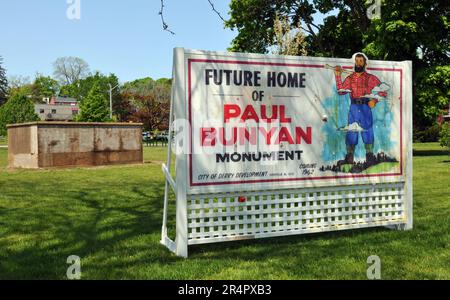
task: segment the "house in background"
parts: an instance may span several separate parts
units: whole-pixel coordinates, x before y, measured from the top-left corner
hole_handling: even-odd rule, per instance
[[[77,106],[77,101],[75,98],[65,97],[53,96],[47,104],[54,105],[64,105],[73,106]]]
[[[443,114],[438,117],[437,121],[439,124],[443,124],[441,123],[446,122],[450,124],[450,101],[449,104],[447,111],[446,109]]]
[[[79,107],[76,99],[67,97],[55,97],[55,96],[50,99],[45,99],[46,104],[35,104],[35,111],[42,121],[72,121],[79,112]]]
[[[449,106],[446,114],[443,115],[443,119],[445,122],[450,123],[450,100],[449,102]]]

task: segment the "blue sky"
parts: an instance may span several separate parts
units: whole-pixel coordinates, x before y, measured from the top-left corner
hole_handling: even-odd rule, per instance
[[[81,0],[81,20],[68,20],[66,13],[69,6],[66,0],[2,0],[0,7],[0,25],[3,29],[0,47],[0,55],[3,57],[8,76],[29,76],[33,78],[36,71],[45,75],[52,75],[52,63],[60,56],[78,56],[87,61],[93,71],[98,70],[105,74],[115,73],[123,82],[149,76],[153,78],[170,77],[172,66],[172,48],[177,47],[210,50],[225,51],[237,33],[223,27],[223,23],[212,10],[207,0],[165,0],[165,21],[177,35],[172,35],[162,29],[161,21],[159,16],[160,0],[130,0],[126,1],[108,0]],[[229,0],[214,0],[215,7],[227,19]]]

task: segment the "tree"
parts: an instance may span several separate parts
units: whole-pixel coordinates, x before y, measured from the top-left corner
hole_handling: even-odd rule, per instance
[[[365,46],[363,50],[375,59],[392,60],[412,60],[414,73],[413,72],[414,95],[413,107],[414,117],[414,126],[416,130],[423,130],[435,123],[438,116],[448,104],[450,97],[450,48],[449,35],[450,23],[448,19],[450,8],[447,1],[440,0],[404,1],[397,0],[395,1],[384,1],[382,8],[382,18],[372,21],[364,41]]]
[[[144,125],[144,129],[149,131],[160,130],[167,130],[169,127],[169,119],[170,107],[169,102],[160,102],[157,100],[158,96],[157,92],[153,92],[149,94],[144,96],[138,95],[134,95],[134,99],[135,103],[138,103],[138,106],[130,118],[133,121],[145,124]]]
[[[297,27],[301,19],[304,25],[300,27],[311,36],[308,43],[312,44],[316,44],[316,33],[319,28],[314,22],[312,15],[317,12],[316,6],[305,0],[288,0],[284,1],[274,0],[232,0],[230,4],[230,14],[231,18],[225,22],[225,26],[233,30],[237,28],[238,34],[232,42],[230,49],[232,51],[263,53],[267,53],[270,46],[276,45],[275,37],[274,22],[277,15],[282,19],[287,18],[293,28]],[[326,9],[330,11],[335,7],[331,5]],[[313,1],[316,2],[324,2],[322,1]]]
[[[154,129],[164,130],[168,129],[169,106],[171,93],[171,84],[172,80],[167,78],[162,78],[155,80],[149,77],[145,78],[139,79],[124,84],[121,89],[122,97],[121,108],[115,107],[115,111],[121,111],[124,118],[122,121],[126,121],[130,120],[144,123],[145,129],[148,130],[156,130]]]
[[[43,98],[50,98],[58,93],[59,89],[59,85],[57,81],[48,76],[44,76],[37,73],[34,81],[31,81],[29,77],[25,76],[11,76],[9,80],[9,90],[11,94],[15,93],[24,94],[34,102],[37,103],[42,103]]]
[[[171,79],[166,78],[162,78],[155,80],[149,77],[138,79],[137,79],[131,82],[128,82],[123,85],[122,89],[123,93],[138,94],[143,96],[148,94],[151,93],[156,86],[162,87],[164,86],[170,90],[171,84]]]
[[[156,130],[167,130],[169,126],[170,96],[171,92],[171,80],[165,79],[154,80],[150,78],[144,78],[125,84],[122,90],[123,101],[128,101],[128,110],[131,114],[128,120],[143,123],[145,130],[153,131]]]
[[[3,59],[0,55],[0,106],[4,104],[5,103],[7,99],[8,89],[8,83],[6,75],[6,70],[2,67]]]
[[[50,77],[37,74],[35,79],[32,85],[32,93],[33,101],[36,102],[41,102],[43,98],[50,98],[53,96],[57,95],[57,94],[59,90],[59,85],[57,81]]]
[[[448,20],[449,10],[448,1],[439,0],[406,1],[402,0],[382,1],[381,19],[369,20],[366,13],[370,4],[362,0],[317,0],[313,1],[299,0],[232,0],[230,6],[231,19],[225,22],[226,27],[238,30],[238,34],[232,42],[230,50],[235,51],[266,53],[276,43],[273,22],[277,14],[288,19],[292,29],[302,20],[302,28],[305,32],[309,56],[351,57],[353,53],[360,51],[366,52],[371,59],[394,60],[394,61],[413,60],[414,100],[414,127],[420,129],[426,128],[433,123],[443,107],[445,96],[448,100],[448,68],[450,64],[449,54],[450,48],[448,35],[450,24]],[[333,12],[333,15],[326,17],[322,26],[314,22],[313,15],[318,12],[324,14]]]
[[[30,98],[31,98],[32,94],[32,84],[30,78],[31,77],[25,76],[17,75],[13,75],[9,77],[8,82],[9,86],[8,87],[9,94],[21,94],[25,95]]]
[[[92,88],[85,99],[81,102],[80,107],[80,112],[77,117],[76,120],[80,122],[103,122],[110,121],[109,116],[109,107],[107,98],[102,90],[98,84],[94,84]]]
[[[0,135],[6,135],[6,125],[11,124],[23,123],[27,122],[38,121],[39,118],[35,111],[33,102],[23,93],[16,92],[12,94],[8,101],[4,105],[0,107]]]
[[[116,119],[120,121],[126,121],[129,115],[128,106],[127,101],[122,98],[121,88],[118,77],[114,74],[111,74],[107,76],[100,73],[101,72],[96,72],[96,73],[85,78],[77,81],[69,85],[62,86],[60,90],[60,96],[71,97],[77,99],[81,104],[92,89],[96,83],[100,89],[108,100],[109,103],[109,91],[110,87],[118,87],[112,90],[113,109],[113,113]],[[108,105],[109,110],[109,104]]]
[[[415,72],[414,82],[415,94],[415,98],[413,104],[413,117],[414,115],[416,129],[423,130],[436,122],[437,117],[443,113],[443,109],[449,105],[450,97],[450,65],[445,65],[443,66],[431,66],[422,68]]]
[[[30,87],[31,85],[32,84],[29,76],[15,75],[13,75],[9,77],[8,81],[8,85],[10,90],[17,91],[27,86]]]
[[[68,85],[72,84],[77,81],[86,77],[89,73],[89,67],[87,63],[83,59],[76,57],[61,57],[56,60],[53,65],[54,67],[54,77],[62,84]]]
[[[281,55],[293,55],[306,56],[307,54],[305,38],[299,23],[297,27],[293,30],[291,30],[291,26],[289,22],[287,17],[281,17],[277,14],[274,21],[275,44],[274,48],[273,53]]]
[[[130,99],[124,97],[124,94],[121,93],[118,98],[113,98],[113,111],[115,120],[119,122],[126,122],[131,121],[131,117],[133,113],[134,111],[135,113],[135,108],[132,103]]]
[[[81,103],[85,97],[86,98],[88,94],[96,83],[108,98],[109,96],[109,83],[112,87],[119,85],[119,79],[115,74],[111,74],[107,76],[100,73],[101,72],[97,72],[93,75],[91,75],[83,79],[78,80],[71,84],[62,86],[60,90],[60,95],[62,96],[75,98]],[[113,100],[120,95],[120,90],[116,89],[113,92]]]

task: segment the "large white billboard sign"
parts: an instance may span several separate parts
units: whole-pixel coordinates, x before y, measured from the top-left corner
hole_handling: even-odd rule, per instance
[[[187,172],[188,188],[201,191],[229,190],[229,185],[238,190],[254,190],[262,187],[267,188],[317,186],[396,181],[403,179],[405,175],[405,131],[409,129],[405,123],[406,109],[411,107],[410,84],[405,81],[405,76],[410,70],[410,63],[404,62],[371,61],[361,53],[345,59],[229,54],[220,54],[207,52],[186,53],[176,76],[184,78],[186,86],[178,102],[184,103],[186,118],[190,127],[186,137],[188,146]]]
[[[172,156],[168,152],[167,163],[162,166],[166,181],[161,242],[179,256],[187,257],[189,245],[268,237],[380,226],[398,229],[411,229],[413,224],[412,205],[412,82],[411,62],[373,61],[360,52],[349,58],[320,58],[197,51],[178,48],[174,51],[173,87],[170,119],[171,125],[169,151],[175,151],[175,179],[170,171]],[[176,194],[176,240],[169,239],[167,229],[170,188]]]

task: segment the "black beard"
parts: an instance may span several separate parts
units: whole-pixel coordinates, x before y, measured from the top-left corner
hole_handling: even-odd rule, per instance
[[[354,68],[355,72],[360,73],[364,72],[365,71],[365,67],[363,66],[358,66],[356,64]]]

